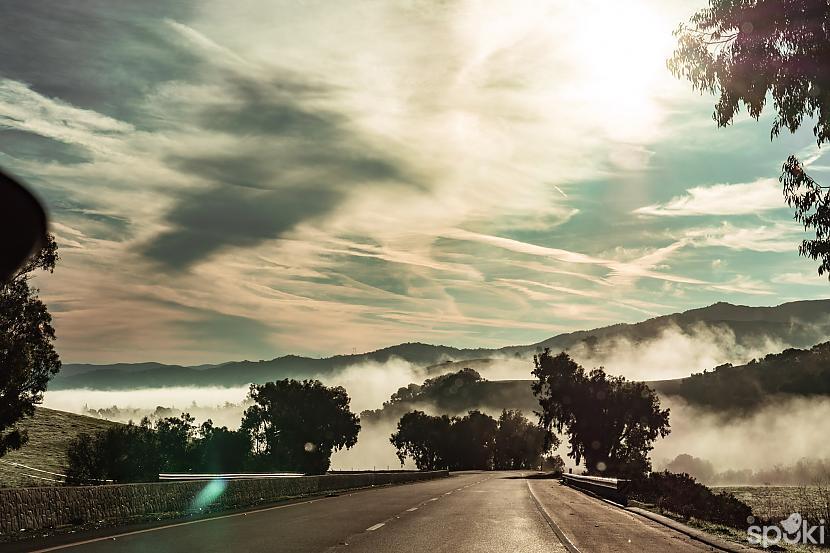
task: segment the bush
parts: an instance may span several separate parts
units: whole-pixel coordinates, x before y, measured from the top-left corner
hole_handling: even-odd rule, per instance
[[[67,451],[68,468],[67,473],[67,484],[99,484],[108,479],[119,483],[156,481],[161,468],[161,457],[157,437],[146,419],[139,425],[130,424],[114,426],[94,435],[81,434],[69,444]]]
[[[746,528],[748,517],[753,514],[750,507],[729,493],[716,493],[687,474],[677,474],[666,472],[653,472],[646,477],[632,481],[628,493],[630,498],[654,504],[659,508],[681,516],[686,519],[695,518],[740,529]]]

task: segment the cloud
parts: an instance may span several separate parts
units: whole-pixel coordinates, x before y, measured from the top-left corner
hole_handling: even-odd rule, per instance
[[[243,0],[240,6],[219,2],[87,0],[51,8],[14,0],[0,7],[2,26],[14,30],[0,46],[0,163],[32,185],[47,202],[63,249],[57,274],[37,280],[55,313],[61,352],[69,361],[222,361],[248,347],[250,355],[267,357],[277,350],[320,355],[416,340],[472,346],[525,343],[584,326],[584,320],[611,323],[745,294],[732,269],[742,268],[759,293],[772,268],[744,264],[739,247],[750,242],[783,260],[785,236],[760,241],[747,230],[737,237],[714,231],[690,238],[681,235],[674,222],[630,212],[671,196],[684,197],[695,172],[666,173],[689,144],[711,144],[721,131],[677,125],[711,109],[665,71],[662,49],[671,45],[670,30],[687,7],[644,0],[602,12],[604,20],[580,21],[581,6],[524,0],[507,10],[499,2],[308,4]],[[730,182],[749,182],[766,166],[744,139],[738,155],[725,139],[717,162],[707,163],[707,177],[726,170]],[[611,37],[630,19],[648,20],[654,33],[623,34],[612,57],[593,40],[598,27]],[[718,274],[711,276],[705,247],[728,243]],[[229,348],[232,325],[251,330],[252,339]],[[712,155],[702,151],[680,160],[689,168]],[[637,58],[636,66],[614,63]],[[621,77],[631,84],[620,94]]]
[[[802,229],[795,223],[784,223],[760,224],[753,226],[736,226],[728,222],[724,222],[719,226],[689,229],[685,231],[685,236],[690,237],[695,245],[701,247],[722,247],[734,250],[746,250],[758,252],[795,252],[798,244],[803,235]]]
[[[688,189],[685,195],[675,197],[663,204],[654,204],[636,209],[634,213],[639,215],[665,217],[719,215],[748,215],[786,207],[778,180],[771,178],[762,178],[753,182],[736,184],[716,184],[708,186],[699,186]]]
[[[449,229],[442,232],[443,237],[478,242],[522,254],[550,258],[567,264],[600,266],[607,269],[612,282],[629,283],[638,278],[646,278],[692,284],[701,284],[705,282],[697,279],[653,271],[656,267],[672,254],[689,242],[681,240],[662,248],[658,248],[638,258],[625,261],[596,257],[576,252],[533,244],[513,239],[476,233],[460,229]]]
[[[89,0],[49,6],[21,0],[10,0],[0,4],[0,15],[5,37],[0,46],[0,72],[5,77],[28,84],[39,93],[51,98],[61,98],[64,102],[121,119],[135,117],[142,109],[143,98],[151,88],[161,82],[186,79],[199,74],[201,59],[177,45],[158,23],[162,17],[181,19],[192,17],[200,3],[189,0],[147,0],[138,4],[123,0]]]

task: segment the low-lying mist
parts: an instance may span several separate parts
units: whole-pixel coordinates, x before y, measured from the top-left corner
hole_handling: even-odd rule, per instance
[[[826,436],[826,422],[830,416],[830,398],[786,397],[768,404],[749,414],[718,413],[692,406],[671,397],[662,402],[671,408],[671,433],[667,438],[657,441],[652,456],[655,467],[688,472],[704,481],[720,484],[809,484],[818,477],[830,477],[826,460],[830,460],[830,441]],[[677,460],[678,456],[683,454],[696,458],[703,463],[694,462],[685,457]]]
[[[679,378],[726,363],[742,364],[772,352],[779,352],[791,346],[780,341],[761,335],[750,341],[738,342],[733,331],[727,327],[700,323],[685,331],[673,324],[664,327],[655,338],[635,342],[623,337],[617,337],[601,341],[595,346],[582,342],[569,350],[569,354],[578,362],[587,368],[604,366],[609,374],[620,375],[632,380],[659,380]]]
[[[110,391],[78,389],[48,391],[44,396],[44,406],[53,409],[72,412],[126,423],[131,420],[137,422],[145,416],[177,416],[183,412],[188,412],[195,417],[197,425],[211,418],[214,423],[234,429],[238,427],[244,410],[248,387],[225,388],[221,387],[169,387],[167,388],[148,388],[119,391]]]

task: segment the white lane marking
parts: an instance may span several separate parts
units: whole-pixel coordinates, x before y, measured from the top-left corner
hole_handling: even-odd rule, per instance
[[[417,508],[419,507],[415,507],[407,509],[407,512],[413,512],[419,509]]]
[[[369,532],[377,530],[385,525],[386,524],[382,522],[369,527],[365,530]]]
[[[450,492],[447,492],[443,495],[451,495],[452,493],[452,491],[448,491]]]
[[[437,496],[436,498],[432,498],[428,500],[430,501],[436,501],[438,500]]]

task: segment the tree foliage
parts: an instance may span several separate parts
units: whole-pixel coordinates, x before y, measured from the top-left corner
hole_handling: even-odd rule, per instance
[[[68,467],[66,473],[68,483],[76,484],[99,484],[109,480],[118,483],[156,481],[164,467],[157,438],[148,419],[144,418],[140,424],[116,425],[93,435],[85,433],[81,434],[70,443],[67,449]]]
[[[758,120],[770,96],[775,110],[770,136],[774,138],[784,129],[794,132],[801,126],[805,118],[814,121],[813,131],[818,145],[830,141],[830,3],[824,0],[710,0],[709,7],[696,13],[688,25],[680,25],[675,32],[679,44],[667,65],[675,75],[689,80],[695,89],[720,95],[712,116],[719,126],[730,125],[743,104],[751,116]],[[830,272],[830,200],[826,192],[809,176],[795,156],[790,156],[783,166],[780,178],[788,205],[795,208],[795,219],[803,224],[806,230],[815,229],[816,239],[803,241],[799,249],[800,255],[821,261],[817,273]]]
[[[250,467],[251,442],[248,434],[241,430],[232,431],[224,427],[215,427],[210,419],[197,428],[191,415],[184,413],[179,417],[169,417],[158,420],[153,425],[146,417],[138,424],[116,425],[93,435],[83,433],[71,442],[67,450],[67,481],[76,484],[99,484],[109,480],[120,483],[156,481],[160,472],[191,472],[195,473],[238,472],[246,470]]]
[[[450,445],[451,437],[450,432],[453,422],[447,415],[437,416],[431,416],[422,411],[415,410],[402,416],[397,425],[397,432],[391,436],[390,441],[397,451],[397,455],[403,466],[407,457],[413,458],[418,469],[423,470],[435,470],[448,468],[450,463]]]
[[[242,429],[251,435],[255,459],[259,466],[265,470],[297,471],[310,474],[323,474],[329,469],[331,453],[343,448],[349,448],[355,445],[360,428],[359,420],[349,409],[350,398],[343,387],[327,387],[317,380],[296,381],[286,379],[261,385],[251,385],[249,397],[255,403],[246,410],[242,422]]]
[[[815,240],[803,240],[799,248],[799,254],[814,260],[819,260],[818,275],[827,273],[830,279],[830,195],[828,190],[820,185],[805,172],[801,164],[795,156],[790,156],[784,164],[780,180],[783,185],[785,198],[789,206],[795,209],[794,218],[804,226],[805,231],[811,230],[815,231]]]
[[[397,455],[403,465],[407,458],[412,458],[419,470],[434,470],[443,469],[456,470],[527,469],[541,466],[542,457],[550,448],[545,439],[546,432],[526,419],[520,411],[503,411],[498,421],[489,415],[473,410],[463,417],[431,416],[416,410],[402,416],[390,441],[397,450]]]
[[[33,415],[35,405],[40,403],[50,378],[59,371],[61,364],[53,345],[55,335],[51,317],[46,306],[38,297],[38,290],[30,285],[31,276],[36,270],[53,271],[58,260],[57,246],[54,237],[50,235],[44,248],[24,265],[8,282],[0,283],[0,457],[8,450],[20,448],[26,441],[26,434],[13,426],[22,417]]]
[[[508,470],[536,468],[540,466],[542,461],[542,454],[558,446],[558,439],[524,417],[523,412],[516,410],[504,410],[498,421],[498,429],[495,440],[494,464],[496,469]]]
[[[792,132],[799,128],[805,117],[816,120],[813,131],[819,144],[830,140],[830,4],[825,0],[710,0],[709,7],[696,13],[688,25],[680,25],[675,32],[679,44],[667,65],[675,75],[689,80],[695,89],[720,95],[713,116],[720,127],[730,124],[743,104],[751,116],[758,120],[770,94],[776,112],[770,136],[777,136],[784,127]]]
[[[555,356],[547,349],[534,358],[535,367],[532,374],[536,377],[532,389],[540,404],[540,425],[547,430],[567,434],[570,448],[569,455],[578,464],[584,462],[589,474],[606,474],[624,477],[645,474],[652,467],[647,455],[657,437],[665,437],[669,432],[669,409],[661,410],[659,399],[654,391],[643,382],[630,382],[621,377],[608,376],[602,368],[587,371],[563,352]]]

